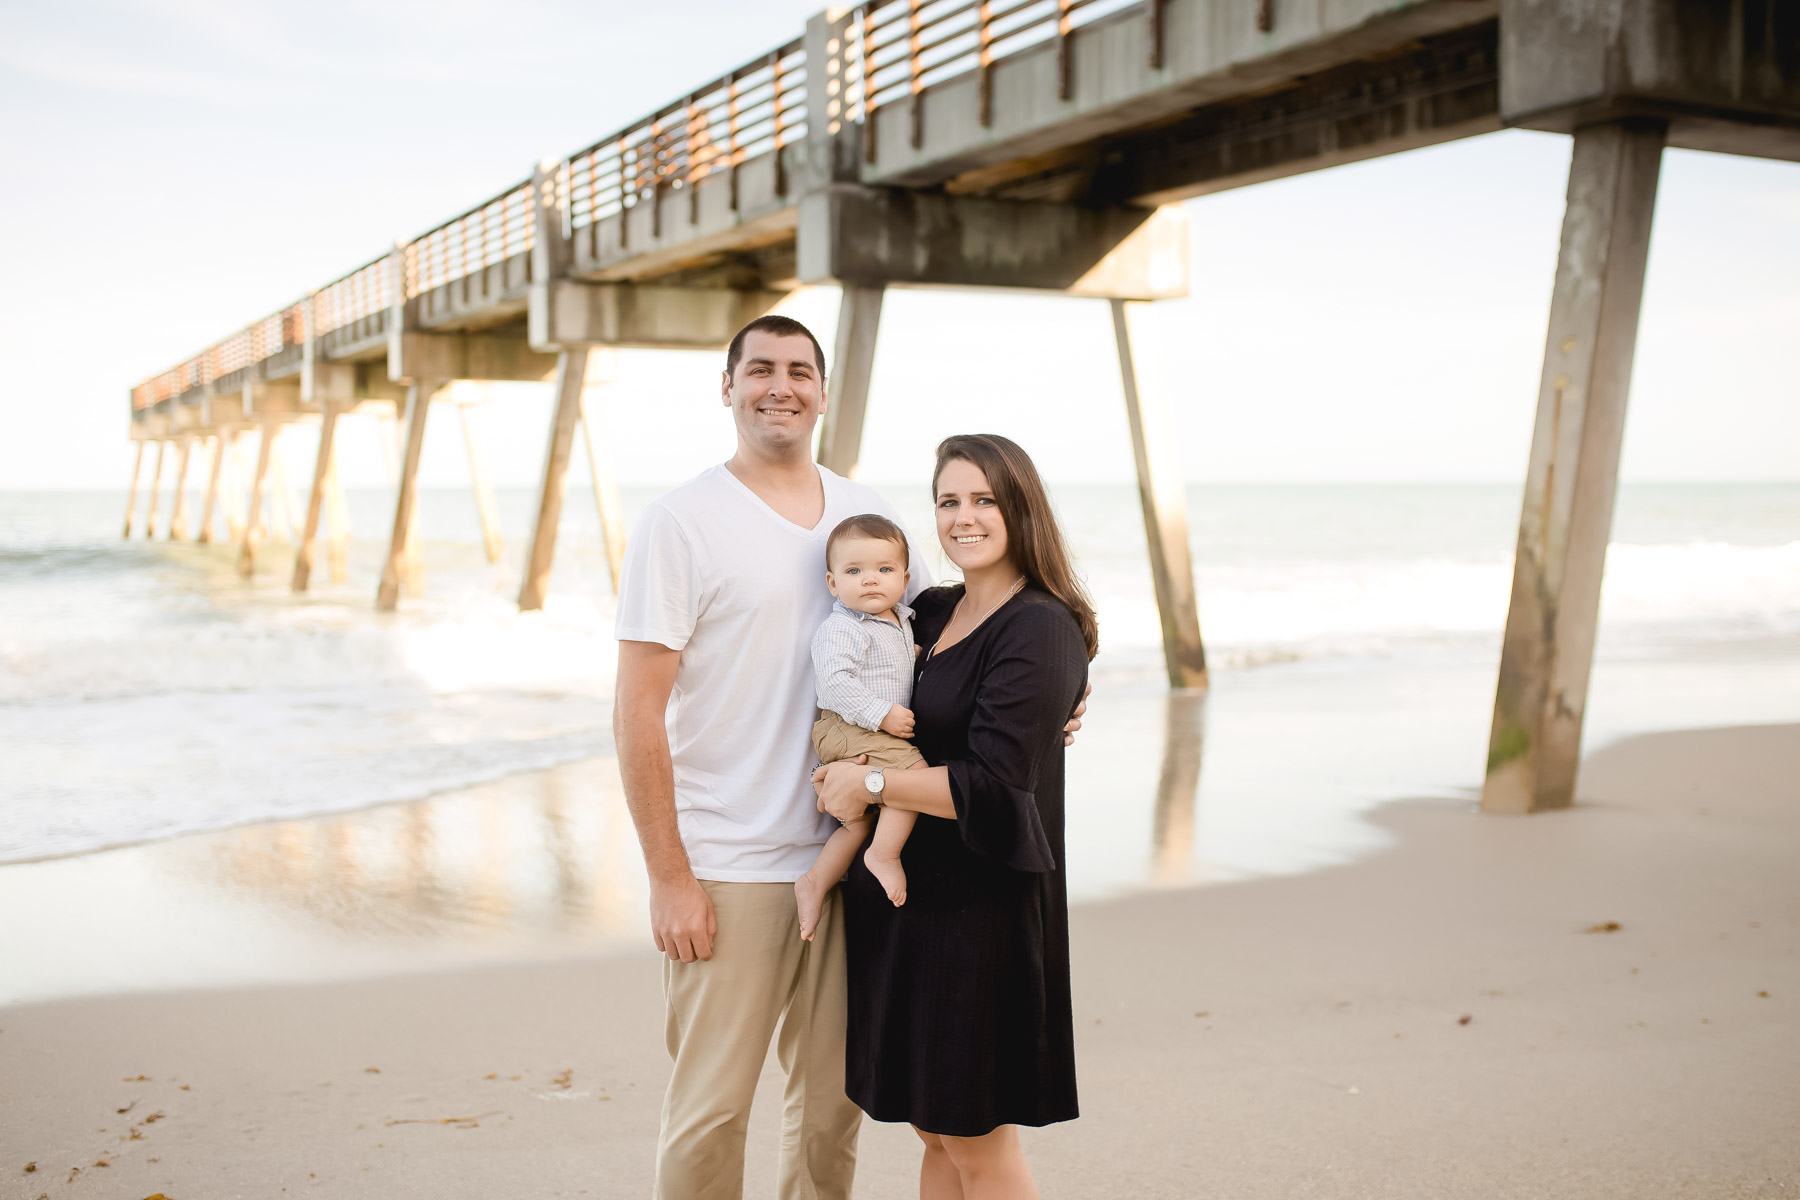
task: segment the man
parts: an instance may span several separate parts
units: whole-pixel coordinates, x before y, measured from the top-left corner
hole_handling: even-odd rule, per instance
[[[778,1180],[782,1200],[850,1196],[861,1113],[844,1095],[845,978],[841,908],[835,891],[828,897],[812,941],[801,941],[793,887],[836,825],[814,805],[810,730],[817,712],[808,643],[832,603],[823,583],[827,535],[845,517],[871,512],[899,519],[878,493],[813,464],[811,435],[826,406],[824,353],[812,333],[791,318],[765,315],[741,330],[728,350],[721,394],[738,432],[734,457],[663,496],[646,510],[628,546],[616,626],[620,647],[613,726],[624,788],[649,869],[651,930],[665,960],[666,1036],[674,1067],[662,1114],[654,1194],[661,1200],[708,1200],[741,1196],[745,1133],[757,1077],[779,1025],[778,1055],[787,1077]],[[914,553],[908,600],[931,579]]]

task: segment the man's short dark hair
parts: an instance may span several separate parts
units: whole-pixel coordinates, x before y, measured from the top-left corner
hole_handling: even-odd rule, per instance
[[[826,548],[828,568],[831,561],[831,553],[837,542],[843,539],[859,537],[888,541],[896,544],[900,549],[903,560],[908,556],[908,542],[905,532],[894,522],[878,514],[860,514],[846,519],[838,524],[829,535]]]
[[[826,362],[824,353],[818,340],[804,324],[787,316],[770,314],[755,319],[742,328],[730,342],[727,353],[726,375],[732,375],[741,358],[745,339],[751,332],[766,332],[778,337],[804,336],[811,342],[819,375],[822,380],[826,374]]]

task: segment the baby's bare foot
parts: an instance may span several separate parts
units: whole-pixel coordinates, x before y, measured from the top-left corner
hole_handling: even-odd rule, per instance
[[[824,897],[829,890],[808,874],[799,878],[794,885],[799,914],[801,940],[811,941],[820,918]]]
[[[877,856],[875,849],[872,845],[865,853],[865,863],[871,873],[881,884],[891,902],[897,907],[904,904],[906,897],[906,875],[898,858],[881,858]]]

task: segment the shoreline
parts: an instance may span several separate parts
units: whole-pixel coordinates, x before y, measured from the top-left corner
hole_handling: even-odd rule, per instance
[[[1466,798],[1396,800],[1367,814],[1388,844],[1345,864],[1206,887],[1166,888],[1071,908],[1083,1119],[1026,1137],[1045,1194],[1165,1196],[1778,1196],[1800,1185],[1800,885],[1790,849],[1800,841],[1800,724],[1653,733],[1610,744],[1587,758],[1578,807],[1527,818],[1471,816]],[[109,1194],[272,1195],[624,1195],[645,1194],[663,1081],[658,956],[629,948],[583,956],[350,981],[94,996],[0,1008],[0,1129],[6,1130],[0,1197],[71,1196],[103,1176]],[[865,1125],[858,1197],[912,1195],[917,1143],[904,1128]],[[771,1195],[780,1078],[767,1069],[752,1126],[747,1194]]]

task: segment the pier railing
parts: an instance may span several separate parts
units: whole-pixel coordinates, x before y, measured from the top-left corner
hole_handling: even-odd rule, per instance
[[[534,218],[531,180],[526,180],[420,235],[405,247],[405,295],[409,298],[473,274],[485,268],[531,250],[534,242]]]
[[[807,136],[805,40],[795,38],[562,160],[556,176],[567,234],[667,193],[690,192],[698,181],[764,155],[774,155],[779,168],[782,150]],[[420,234],[393,254],[378,258],[136,386],[130,396],[136,414],[289,349],[384,313],[393,306],[399,288],[407,300],[531,251],[536,237],[531,183],[528,179]],[[778,194],[787,194],[778,169]]]
[[[923,137],[921,94],[933,85],[974,72],[979,72],[979,121],[984,127],[992,124],[991,71],[996,62],[1051,41],[1056,44],[1060,99],[1070,98],[1072,85],[1070,42],[1074,30],[1109,16],[1138,10],[1152,22],[1150,67],[1160,67],[1162,0],[868,0],[856,10],[850,33],[858,66],[859,86],[845,91],[845,119],[865,122],[864,153],[873,162],[877,143],[871,129],[882,110],[909,100],[910,144],[917,149]]]
[[[732,172],[746,160],[772,153],[779,167],[783,147],[803,140],[807,135],[806,112],[807,66],[803,39],[797,39],[760,56],[565,159],[561,184],[566,190],[567,234],[667,193],[689,192],[701,180],[720,172]],[[777,194],[785,194],[785,182],[778,179]]]
[[[383,312],[392,305],[395,264],[393,256],[385,255],[320,288],[313,298],[313,337],[322,336]]]
[[[804,37],[786,42],[563,159],[555,174],[566,236],[634,208],[684,194],[697,205],[699,182],[722,173],[730,175],[735,211],[737,168],[747,161],[773,155],[776,196],[790,195],[782,151],[808,138],[808,89],[820,89],[827,129],[815,132],[833,137],[849,125],[863,125],[863,156],[872,164],[877,155],[876,121],[889,116],[907,119],[913,148],[923,141],[924,93],[936,85],[977,72],[981,124],[992,124],[991,71],[1006,58],[1055,43],[1063,96],[1071,89],[1070,39],[1075,30],[1103,19],[1139,14],[1151,24],[1151,66],[1160,66],[1162,0],[866,0],[848,13],[823,63],[808,64]],[[532,184],[528,178],[426,231],[391,254],[375,259],[132,389],[132,409],[139,413],[314,339],[339,332],[333,343],[355,345],[359,354],[384,333],[385,313],[399,300],[408,300],[531,252],[536,230]]]
[[[302,299],[236,332],[198,354],[138,385],[132,392],[133,412],[144,410],[256,363],[301,346],[305,335],[305,303]]]

